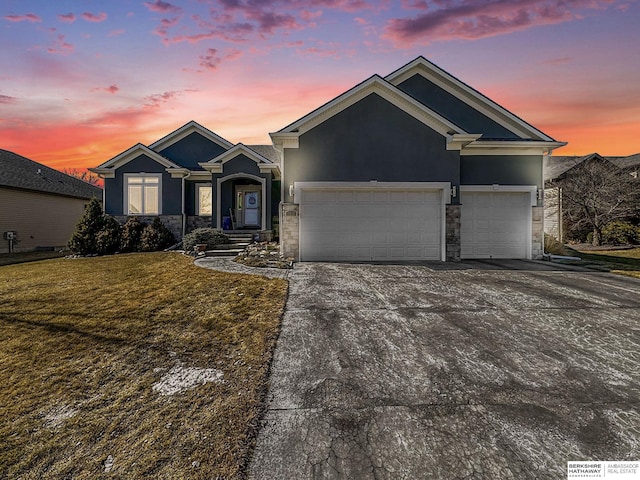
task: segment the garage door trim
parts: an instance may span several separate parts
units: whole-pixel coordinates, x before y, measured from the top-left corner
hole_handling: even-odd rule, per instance
[[[480,192],[511,193],[529,193],[530,197],[529,203],[531,207],[537,206],[538,187],[534,185],[496,185],[461,185],[460,187],[461,197],[464,192]],[[527,230],[526,234],[528,240],[525,246],[526,258],[531,260],[532,256],[532,210],[528,209],[526,221]],[[462,200],[462,208],[464,208],[464,200]]]
[[[440,191],[441,196],[440,229],[440,256],[442,261],[446,261],[446,205],[451,202],[451,182],[380,182],[376,181],[364,182],[329,182],[295,182],[290,191],[293,190],[294,198],[294,203],[302,205],[302,190],[373,190],[418,191]],[[299,230],[299,242],[302,247],[302,232]],[[299,251],[300,259],[303,255],[303,251]]]

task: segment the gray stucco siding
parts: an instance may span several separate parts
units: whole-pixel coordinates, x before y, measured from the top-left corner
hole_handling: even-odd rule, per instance
[[[194,132],[172,145],[160,151],[159,153],[173,162],[181,166],[194,170],[202,170],[199,163],[208,161],[216,157],[227,150],[225,148],[197,133],[198,132]]]
[[[284,186],[303,181],[333,181],[356,182],[375,180],[381,182],[451,182],[453,186],[459,184],[459,151],[446,151],[446,138],[440,134],[378,95],[372,94],[299,136],[299,149],[284,149]],[[286,187],[284,201],[292,202]]]
[[[124,190],[125,186],[124,178],[124,174],[131,173],[158,173],[162,174],[161,186],[162,196],[162,209],[161,211],[163,215],[173,215],[182,214],[181,210],[182,206],[181,197],[182,188],[181,183],[181,179],[174,179],[167,173],[165,167],[154,160],[144,155],[140,156],[120,167],[116,171],[115,179],[105,179],[105,213],[112,215],[125,215],[128,213],[123,210]]]
[[[482,133],[485,138],[516,139],[520,137],[486,116],[448,92],[422,76],[417,74],[398,85],[398,88],[408,94],[434,111],[462,128],[469,133]]]
[[[506,185],[535,185],[542,189],[542,156],[535,155],[523,156],[508,156],[462,156],[460,160],[461,164],[460,181],[461,185],[491,185],[495,184]]]

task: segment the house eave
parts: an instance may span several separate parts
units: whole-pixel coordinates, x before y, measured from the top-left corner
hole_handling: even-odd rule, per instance
[[[568,142],[522,141],[483,141],[479,140],[470,143],[463,147],[460,154],[464,156],[491,155],[548,155],[555,149],[566,145]]]

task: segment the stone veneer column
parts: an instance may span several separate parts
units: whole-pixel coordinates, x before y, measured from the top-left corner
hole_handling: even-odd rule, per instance
[[[446,230],[445,234],[446,240],[446,252],[445,259],[449,262],[455,262],[460,261],[461,250],[460,235],[460,213],[461,205],[446,205]]]
[[[299,205],[290,203],[280,203],[280,247],[282,254],[286,257],[290,257],[297,261],[299,260]]]
[[[544,212],[544,207],[540,206],[532,207],[532,259],[541,259],[543,255],[544,235],[544,226],[543,222]]]

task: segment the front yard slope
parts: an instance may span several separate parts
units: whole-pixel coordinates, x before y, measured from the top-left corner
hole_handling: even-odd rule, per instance
[[[261,277],[217,272],[196,267],[188,257],[173,253],[152,253],[76,259],[60,259],[0,267],[0,419],[0,478],[16,479],[65,478],[189,479],[240,478],[254,440],[265,393],[269,365],[279,329],[287,291],[286,281]]]

